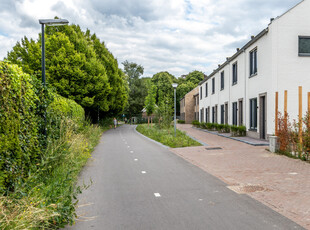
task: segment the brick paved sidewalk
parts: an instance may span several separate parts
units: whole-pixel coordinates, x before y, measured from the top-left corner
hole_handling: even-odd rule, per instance
[[[230,188],[238,193],[244,193],[259,201],[304,227],[310,230],[310,164],[305,162],[274,154],[266,150],[267,146],[253,146],[233,140],[208,133],[195,129],[190,125],[177,125],[178,129],[185,131],[191,136],[209,145],[208,146],[171,149],[170,150],[175,153],[225,182]],[[206,150],[210,147],[219,147],[223,149],[211,150]]]

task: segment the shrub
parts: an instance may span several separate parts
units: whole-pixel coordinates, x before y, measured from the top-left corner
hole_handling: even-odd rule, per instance
[[[226,124],[225,123],[222,131],[224,133],[229,133],[230,131],[230,125]]]
[[[59,138],[59,130],[61,121],[66,117],[72,119],[73,123],[81,126],[84,119],[84,111],[82,107],[70,99],[66,99],[58,95],[43,87],[40,81],[23,72],[18,66],[10,64],[6,62],[0,62],[0,141],[0,193],[7,193],[14,190],[15,182],[19,180],[24,180],[32,169],[35,168],[46,148],[47,144],[47,140],[46,135],[49,135],[51,140]]]
[[[201,122],[199,126],[200,128],[205,129],[206,127],[206,123],[205,122]]]
[[[41,119],[37,116],[38,112],[38,107],[37,105],[40,100],[38,96],[37,91],[34,87],[34,79],[27,74],[23,73],[21,69],[16,65],[11,65],[5,62],[0,62],[0,140],[1,138],[0,147],[0,192],[10,191],[14,190],[13,185],[14,181],[19,177],[27,175],[28,172],[32,164],[35,164],[40,154],[41,145],[39,136]]]
[[[289,118],[287,114],[286,119],[279,111],[278,116],[278,134],[279,150],[282,151],[287,151],[289,147],[289,142],[292,137],[292,133],[291,135],[289,131],[291,126],[292,125],[288,122],[289,120]],[[294,142],[292,143],[297,143],[295,142]]]
[[[220,132],[224,132],[222,131],[224,128],[224,124],[218,124],[217,127],[217,131]]]
[[[240,126],[232,125],[231,127],[230,125],[232,136],[245,136],[246,134],[246,127],[244,126]]]
[[[178,120],[178,123],[181,124],[185,124],[185,120]]]
[[[213,124],[211,123],[206,123],[206,129],[211,130],[213,129]]]
[[[199,121],[198,120],[194,120],[193,122],[192,120],[192,125],[196,126],[196,128],[199,124]]]

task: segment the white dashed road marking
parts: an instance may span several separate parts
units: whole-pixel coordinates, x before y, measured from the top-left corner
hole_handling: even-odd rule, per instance
[[[134,159],[134,161],[138,161],[138,159]]]
[[[141,171],[142,174],[146,174],[146,171]]]
[[[154,196],[156,197],[160,197],[162,196],[158,193],[154,193]]]
[[[130,153],[133,153],[135,151],[130,151]]]

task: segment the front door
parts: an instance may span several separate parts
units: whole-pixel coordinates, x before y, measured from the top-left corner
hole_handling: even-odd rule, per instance
[[[266,125],[267,121],[266,120],[266,96],[264,95],[265,96],[260,96],[260,121],[259,119],[260,123],[260,138],[262,139],[266,139]]]

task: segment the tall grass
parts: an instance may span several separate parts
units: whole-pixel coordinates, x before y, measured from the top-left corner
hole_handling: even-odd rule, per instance
[[[188,136],[183,132],[179,130],[176,130],[176,137],[174,137],[174,129],[175,128],[171,127],[168,129],[162,129],[157,125],[150,127],[149,128],[147,124],[142,124],[144,125],[138,125],[137,130],[138,131],[144,135],[163,144],[172,148],[184,147],[195,146],[201,146],[201,144]]]
[[[30,172],[26,180],[16,181],[16,192],[0,197],[0,229],[55,229],[74,223],[75,211],[75,206],[77,202],[76,195],[81,192],[81,188],[75,186],[78,174],[87,161],[91,156],[91,152],[97,144],[102,133],[102,129],[87,122],[79,129],[71,119],[65,119],[61,124],[59,131],[59,138],[56,140],[48,140],[48,145],[47,149],[43,154],[41,162],[34,166]]]

